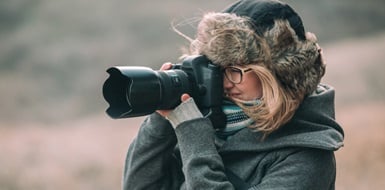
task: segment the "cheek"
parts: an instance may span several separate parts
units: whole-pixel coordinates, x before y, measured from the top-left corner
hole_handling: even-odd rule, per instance
[[[254,99],[261,98],[262,96],[262,87],[261,82],[257,76],[255,75],[252,76],[248,78],[249,79],[244,81],[246,82],[243,87],[244,93],[247,97],[247,99],[253,100]]]

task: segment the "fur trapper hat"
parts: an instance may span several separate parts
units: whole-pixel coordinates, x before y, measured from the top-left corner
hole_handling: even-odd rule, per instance
[[[279,1],[273,0],[241,0],[232,5],[221,13],[206,13],[198,26],[196,39],[191,44],[191,49],[194,53],[206,55],[213,62],[221,66],[255,64],[262,65],[269,69],[285,89],[294,94],[308,95],[315,90],[325,72],[325,66],[321,57],[321,51],[314,34],[310,33],[305,33],[301,19],[295,11],[288,5]]]

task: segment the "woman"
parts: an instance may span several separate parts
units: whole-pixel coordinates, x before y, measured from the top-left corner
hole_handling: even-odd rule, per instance
[[[198,25],[196,39],[191,40],[190,54],[202,54],[223,68],[224,78],[223,84],[226,100],[223,104],[223,110],[227,117],[225,129],[215,131],[210,120],[203,117],[193,100],[187,93],[181,96],[182,103],[173,110],[159,110],[147,117],[142,125],[136,138],[130,146],[127,156],[122,189],[221,189],[334,189],[336,174],[334,151],[343,146],[343,131],[334,118],[334,91],[332,87],[320,83],[325,69],[320,49],[313,34],[305,32],[300,17],[289,5],[275,0],[242,0],[235,3],[221,13],[206,13]],[[170,69],[170,64],[164,64],[161,69]]]

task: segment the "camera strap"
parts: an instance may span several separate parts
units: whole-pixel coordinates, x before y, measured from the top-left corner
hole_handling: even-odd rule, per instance
[[[225,173],[228,179],[232,184],[235,188],[237,190],[247,190],[249,188],[249,184],[245,182],[237,175],[229,169],[227,168],[225,168]]]

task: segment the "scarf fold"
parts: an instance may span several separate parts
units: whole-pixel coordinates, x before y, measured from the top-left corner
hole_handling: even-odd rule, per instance
[[[222,129],[217,131],[216,134],[219,138],[226,140],[229,137],[233,135],[242,129],[251,125],[255,122],[245,114],[241,107],[240,107],[233,102],[229,100],[224,100],[222,107],[222,111],[226,116],[226,124],[225,128]],[[256,99],[258,100],[246,101],[242,102],[243,105],[248,106],[256,105],[260,104],[260,99]]]

